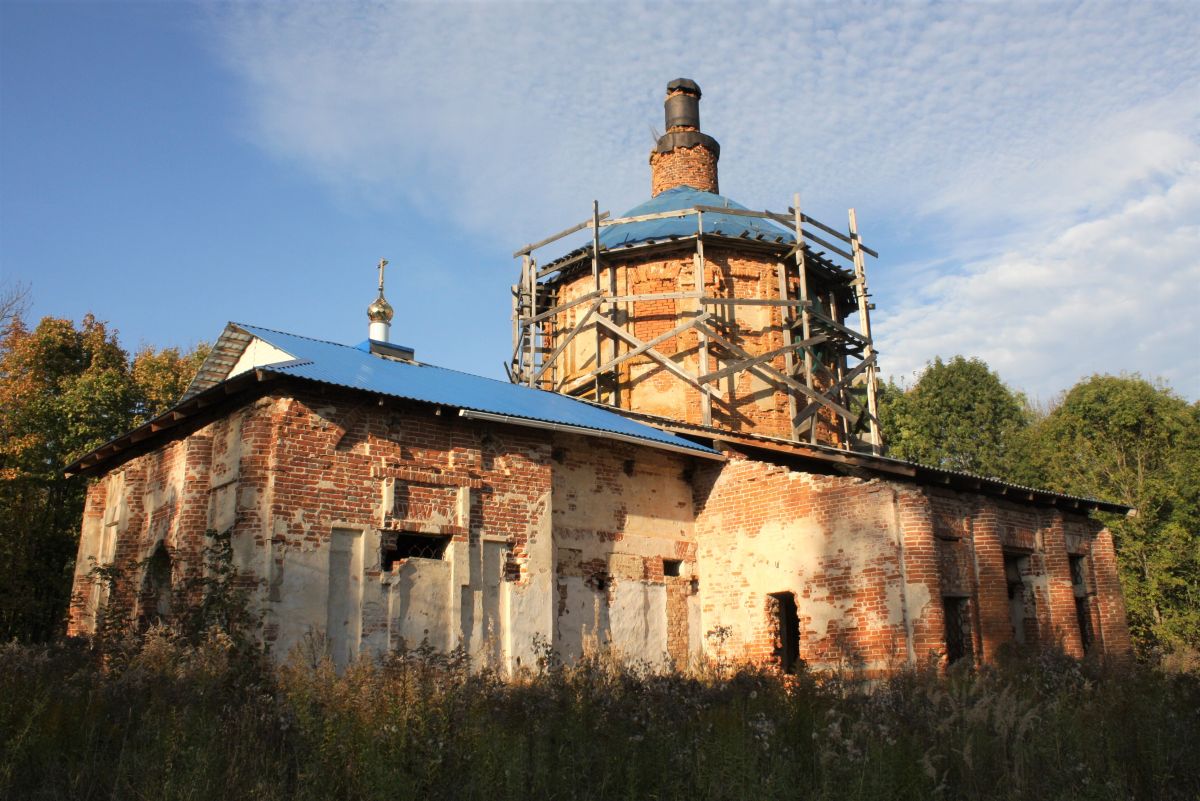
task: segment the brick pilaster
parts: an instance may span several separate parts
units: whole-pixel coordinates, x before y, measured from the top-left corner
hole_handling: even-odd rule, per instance
[[[1077,657],[1083,657],[1083,649],[1076,612],[1075,599],[1065,538],[1064,522],[1061,511],[1054,510],[1043,532],[1043,544],[1049,605],[1049,613],[1052,635],[1056,644],[1060,645],[1065,653]]]
[[[981,499],[975,515],[973,526],[973,544],[976,568],[976,614],[978,631],[981,641],[978,655],[983,662],[993,661],[999,648],[1013,639],[1012,626],[1009,610],[1003,552],[998,523],[998,510],[992,501]]]
[[[1095,600],[1098,613],[1096,627],[1100,645],[1106,658],[1118,664],[1128,663],[1132,658],[1132,650],[1122,590],[1120,584],[1112,535],[1106,527],[1096,533],[1091,544],[1091,567],[1096,595]]]

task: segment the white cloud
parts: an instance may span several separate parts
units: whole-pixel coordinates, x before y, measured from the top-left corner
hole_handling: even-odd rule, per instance
[[[593,198],[616,213],[647,196],[650,126],[660,127],[662,89],[669,78],[691,76],[703,86],[702,127],[722,141],[721,188],[748,205],[780,207],[799,189],[809,211],[841,221],[847,205],[857,205],[868,236],[877,229],[920,250],[902,261],[884,259],[880,269],[912,278],[902,295],[896,276],[881,283],[879,330],[888,369],[906,370],[947,349],[982,356],[1011,381],[1040,394],[1066,386],[1080,370],[1136,370],[1168,376],[1182,392],[1197,396],[1195,359],[1142,333],[1108,334],[1096,311],[1122,312],[1167,341],[1168,307],[1187,318],[1186,293],[1164,297],[1162,288],[1195,273],[1187,224],[1200,118],[1200,19],[1191,3],[1085,4],[747,4],[232,5],[216,7],[213,20],[220,53],[245,87],[250,136],[269,151],[319,174],[335,188],[438,216],[457,215],[465,232],[494,242],[501,265],[508,249],[584,218]],[[1006,309],[1003,338],[974,330],[996,309]],[[1138,282],[1129,272],[1132,257],[1155,281]],[[1099,338],[1083,343],[1077,331],[1092,329]]]
[[[1045,402],[1080,378],[1093,373],[1139,372],[1148,377],[1162,377],[1188,398],[1200,397],[1200,312],[1195,293],[1200,280],[1200,151],[1193,147],[1191,157],[1163,188],[1152,190],[1111,213],[1069,226],[1041,247],[1008,253],[963,267],[926,285],[919,295],[880,315],[877,330],[886,369],[896,376],[910,376],[934,356],[977,355],[1008,380]]]

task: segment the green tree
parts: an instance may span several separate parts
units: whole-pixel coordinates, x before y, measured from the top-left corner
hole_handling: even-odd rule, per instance
[[[1023,395],[1007,388],[1000,379],[983,361],[956,356],[948,362],[937,359],[926,367],[913,387],[906,392],[893,384],[884,385],[880,400],[880,416],[889,455],[934,466],[1029,483],[1033,475],[1026,456],[1027,449],[1026,434],[1032,417]]]
[[[133,409],[133,423],[138,426],[168,409],[179,400],[211,349],[207,344],[202,343],[186,353],[174,347],[157,350],[147,347],[141,348],[133,358],[131,367],[136,393]]]
[[[77,327],[72,321],[47,317],[30,330],[19,314],[13,314],[0,332],[0,639],[44,640],[59,632],[67,608],[86,484],[81,478],[62,476],[63,465],[162,410],[171,402],[166,398],[195,373],[195,355],[145,349],[133,362],[106,325],[88,314]]]
[[[1107,516],[1105,521],[1114,535],[1131,630],[1137,650],[1145,657],[1157,648],[1168,653],[1200,653],[1200,406],[1190,405],[1164,386],[1155,386],[1137,376],[1096,376],[1077,383],[1036,429],[1037,458],[1048,485],[1056,490],[1112,500],[1137,508],[1133,517]]]

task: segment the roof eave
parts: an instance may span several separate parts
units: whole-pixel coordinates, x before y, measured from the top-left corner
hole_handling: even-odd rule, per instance
[[[601,246],[601,255],[605,257],[643,256],[680,249],[694,248],[699,235],[692,234],[685,236],[643,240],[611,247]],[[706,246],[735,247],[741,250],[753,250],[768,255],[778,256],[790,252],[793,246],[792,241],[778,242],[748,238],[728,236],[719,233],[707,232],[703,235]],[[539,279],[558,274],[551,281],[589,269],[592,246],[590,244],[564,254],[537,270]],[[847,273],[823,255],[825,251],[817,251],[806,243],[805,248],[807,263],[828,273],[832,280]]]
[[[245,372],[196,393],[178,403],[170,409],[142,425],[103,444],[63,468],[64,476],[86,475],[96,472],[119,456],[140,447],[148,445],[150,441],[169,436],[168,432],[179,428],[192,421],[202,412],[254,385],[275,379],[276,375],[260,369]]]
[[[1088,498],[1018,485],[995,478],[954,471],[888,457],[812,444],[800,443],[754,435],[747,436],[691,424],[683,424],[663,418],[613,409],[630,417],[673,433],[705,438],[732,448],[764,451],[817,461],[830,465],[867,471],[871,473],[922,484],[971,491],[1025,503],[1034,503],[1082,513],[1097,511],[1118,514],[1130,514],[1134,507],[1093,498]]]

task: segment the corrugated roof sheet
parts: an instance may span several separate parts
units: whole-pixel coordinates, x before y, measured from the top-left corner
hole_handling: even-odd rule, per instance
[[[370,354],[364,349],[313,339],[249,325],[234,324],[245,331],[294,356],[295,360],[257,368],[269,372],[401,398],[458,408],[618,434],[709,455],[718,454],[714,450],[598,407],[560,394],[428,365],[394,361]]]
[[[697,234],[697,224],[694,215],[613,225],[603,228],[599,237],[601,245],[610,249],[643,242],[690,236]],[[732,237],[747,237],[772,242],[794,242],[794,233],[766,219],[705,212],[703,216],[704,233]],[[623,218],[691,208],[698,205],[717,206],[742,210],[747,208],[723,196],[685,186],[667,190],[624,213]]]

